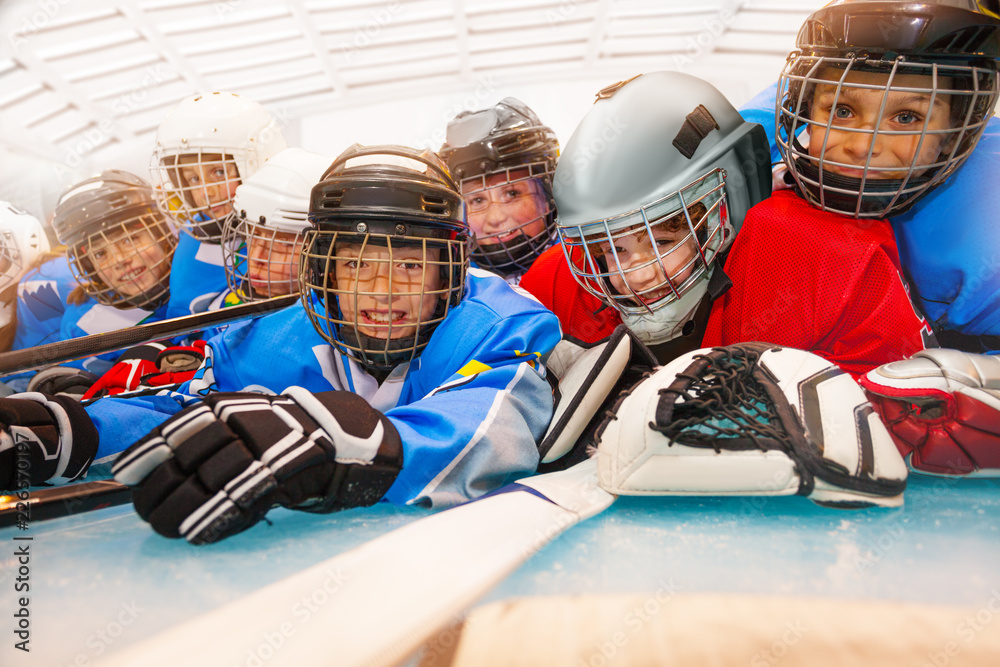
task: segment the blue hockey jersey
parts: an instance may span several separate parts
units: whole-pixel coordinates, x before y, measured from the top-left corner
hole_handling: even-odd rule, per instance
[[[66,310],[66,300],[70,292],[77,287],[78,283],[65,257],[57,257],[28,272],[18,284],[17,295],[17,328],[12,349],[23,349],[61,340],[60,330],[63,316]],[[97,303],[88,298],[88,303]]]
[[[301,303],[254,321],[234,325],[208,342],[207,358],[195,378],[174,393],[145,398],[99,400],[87,408],[101,435],[97,464],[110,463],[119,452],[198,396],[211,391],[252,391],[276,394],[295,384],[311,391],[349,390],[365,398],[373,407],[385,413],[399,431],[404,447],[404,467],[385,499],[392,502],[446,506],[480,496],[512,478],[534,472],[538,462],[537,444],[552,417],[553,398],[541,363],[561,337],[557,318],[539,303],[513,289],[495,274],[472,269],[469,273],[464,300],[440,323],[419,358],[397,367],[381,385],[352,359],[339,353],[316,333]]]
[[[224,266],[222,248],[220,244],[202,242],[186,233],[181,233],[173,256],[170,280],[170,297],[167,307],[166,318],[180,317],[209,310],[210,306],[227,287],[227,282]]]
[[[1000,171],[1000,119],[992,117],[978,145],[964,165],[943,184],[918,201],[910,211],[891,219],[902,263],[914,288],[917,304],[938,333],[952,331],[974,337],[1000,335],[1000,227],[995,220],[998,204],[993,203],[993,194],[998,192],[995,181]],[[762,124],[770,140],[772,163],[783,160],[774,142],[776,83],[750,100],[740,111],[747,121]],[[980,349],[962,348],[972,352],[999,351],[989,340],[983,340]],[[949,346],[947,336],[942,334],[942,345]]]

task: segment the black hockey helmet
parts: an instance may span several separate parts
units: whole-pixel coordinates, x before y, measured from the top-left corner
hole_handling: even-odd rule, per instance
[[[177,238],[164,213],[158,208],[150,185],[140,177],[122,170],[106,170],[74,185],[63,192],[56,205],[52,225],[58,239],[67,246],[67,258],[76,277],[86,292],[100,303],[121,308],[154,308],[165,303],[169,295],[170,266]],[[126,277],[117,276],[105,261],[105,253],[116,256],[118,266],[130,262],[132,266]],[[155,258],[148,257],[144,251],[155,244],[159,248]],[[147,273],[142,279],[135,274]]]
[[[356,143],[339,156],[324,173],[320,182],[312,189],[308,216],[312,228],[305,237],[300,276],[300,285],[304,306],[318,332],[328,342],[369,369],[385,371],[418,355],[449,310],[462,300],[469,261],[470,237],[462,199],[446,165],[431,151],[391,145],[361,146]],[[359,321],[358,300],[384,292],[362,289],[360,270],[351,278],[342,267],[365,264],[373,271],[387,263],[391,269],[402,263],[420,267],[421,282],[420,291],[394,291],[391,276],[387,285],[395,296],[410,296],[423,303],[425,297],[436,298],[433,314],[427,318],[419,316],[416,321],[365,323]],[[394,253],[406,248],[420,248],[419,258],[409,251],[405,259],[393,260]],[[361,261],[370,247],[371,261]],[[337,276],[338,267],[345,271],[345,275]],[[352,301],[346,306],[340,302],[346,298]],[[434,277],[424,280],[433,271]]]
[[[857,217],[882,217],[904,213],[921,197],[948,178],[964,162],[978,142],[998,98],[997,62],[1000,57],[1000,1],[988,0],[926,0],[917,3],[900,0],[837,0],[810,15],[798,33],[795,50],[790,54],[780,78],[777,99],[778,124],[776,142],[802,195],[817,207]],[[916,137],[921,147],[932,141],[940,141],[941,150],[931,163],[917,164],[919,151],[903,169],[872,166],[870,156],[860,179],[834,173],[839,164],[825,155],[809,155],[806,128],[829,131],[833,123],[818,123],[810,117],[812,97],[818,85],[835,86],[837,98],[831,108],[836,109],[847,90],[879,90],[930,95],[931,101],[946,99],[950,107],[950,127],[944,130],[928,130],[925,122],[914,123],[919,129],[891,133]],[[856,73],[884,74],[886,84],[877,86],[852,80]],[[889,136],[885,129],[854,130],[872,135],[869,156],[878,135]],[[879,177],[880,171],[906,171],[904,178]],[[909,75],[923,76],[924,84],[914,84],[912,78],[898,82]],[[821,163],[835,169],[820,169]]]
[[[466,197],[487,189],[487,179],[496,174],[504,174],[506,183],[532,179],[538,183],[545,201],[540,216],[545,221],[544,230],[534,234],[525,233],[524,228],[534,223],[536,218],[519,226],[523,233],[516,238],[502,243],[477,243],[472,254],[477,263],[506,275],[521,275],[531,264],[555,239],[555,206],[552,194],[552,179],[561,149],[554,132],[542,123],[533,110],[516,98],[506,97],[491,108],[460,112],[448,123],[445,142],[439,151],[455,179],[461,183],[461,190]]]

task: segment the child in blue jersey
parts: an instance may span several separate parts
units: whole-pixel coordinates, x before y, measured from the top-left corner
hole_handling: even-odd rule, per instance
[[[532,473],[538,464],[537,443],[551,419],[553,398],[541,362],[561,337],[553,313],[519,293],[495,275],[469,268],[470,239],[461,196],[444,163],[431,153],[390,146],[354,147],[334,161],[312,193],[300,285],[306,296],[303,303],[254,321],[235,325],[208,342],[205,362],[195,378],[174,394],[147,398],[105,399],[88,406],[86,423],[73,428],[74,434],[94,425],[100,436],[99,461],[115,458],[115,478],[133,486],[136,509],[159,533],[200,543],[214,541],[253,525],[274,505],[323,512],[385,500],[442,507],[482,495],[516,476]],[[19,399],[5,399],[4,410]]]
[[[59,240],[67,246],[67,256],[61,259],[69,274],[54,261],[42,266],[37,274],[28,277],[22,285],[16,349],[123,329],[141,323],[163,319],[169,294],[169,281],[176,237],[166,218],[158,209],[149,184],[137,176],[120,170],[107,170],[66,189],[58,201],[52,224]],[[84,385],[110,369],[119,353],[111,353],[64,364],[66,368],[83,369],[88,372],[78,379]],[[29,374],[19,374],[11,383],[22,390]]]
[[[467,207],[470,228],[474,236],[473,262],[479,267],[496,272],[516,285],[538,256],[554,243],[556,213],[552,189],[552,177],[559,155],[559,143],[553,131],[542,123],[535,113],[520,100],[508,96],[490,108],[459,113],[448,124],[446,140],[439,152],[459,184]]]
[[[238,186],[271,158],[287,146],[274,118],[259,104],[231,93],[216,92],[205,95],[198,94],[181,101],[162,122],[158,129],[155,150],[150,164],[151,175],[160,207],[183,229],[175,256],[167,316],[172,318],[215,309],[238,303],[240,298],[228,291],[221,241],[225,221],[233,212],[232,202]]]

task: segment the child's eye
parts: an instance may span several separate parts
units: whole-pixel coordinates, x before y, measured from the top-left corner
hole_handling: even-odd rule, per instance
[[[511,187],[503,191],[503,198],[508,201],[513,200],[517,198],[523,194],[523,193],[520,189],[515,187]]]
[[[847,119],[852,117],[852,112],[850,108],[842,105],[838,105],[834,110],[834,116],[839,119]]]
[[[213,170],[213,176],[218,180],[225,180],[227,176],[227,170],[223,167],[218,167]]]
[[[905,125],[914,123],[919,122],[920,118],[916,113],[908,111],[904,111],[896,115],[894,120],[899,124]]]
[[[107,251],[105,250],[97,250],[92,253],[95,259],[100,260],[104,259],[107,255]]]
[[[418,271],[423,269],[423,262],[412,261],[414,262],[400,262],[399,266],[405,270],[410,271]]]

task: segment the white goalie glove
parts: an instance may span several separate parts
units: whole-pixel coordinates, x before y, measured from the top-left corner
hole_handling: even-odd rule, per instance
[[[808,352],[761,343],[747,343],[720,348],[696,350],[667,364],[641,383],[614,407],[598,436],[598,471],[602,488],[619,495],[803,495],[820,504],[843,507],[900,506],[907,476],[907,468],[876,412],[852,378],[830,362]]]

